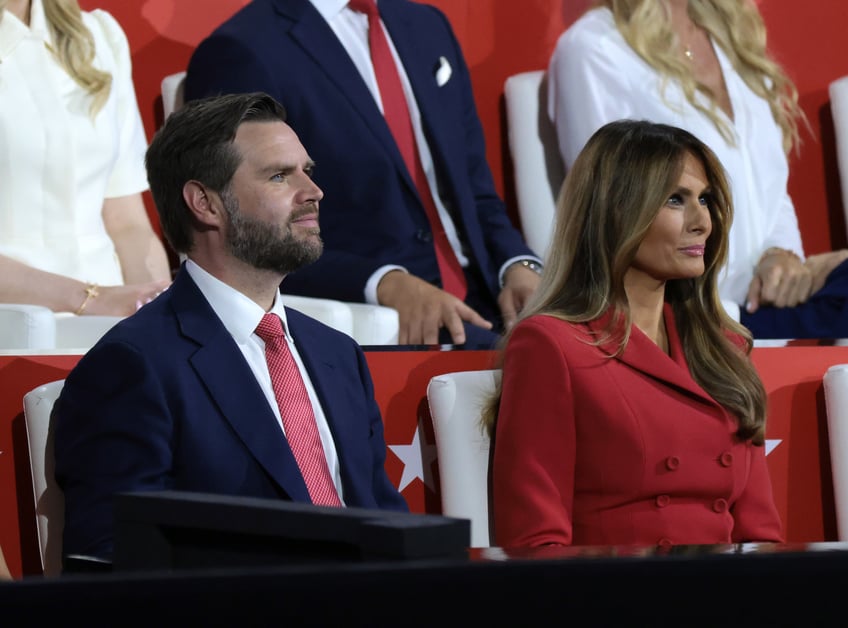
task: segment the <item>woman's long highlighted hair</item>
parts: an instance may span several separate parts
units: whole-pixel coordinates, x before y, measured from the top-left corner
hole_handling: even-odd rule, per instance
[[[93,119],[101,109],[109,97],[113,77],[107,72],[97,69],[93,64],[95,56],[95,44],[93,36],[83,22],[80,8],[76,0],[42,0],[46,18],[54,46],[52,52],[60,64],[78,84],[91,94],[92,100],[89,112]],[[0,0],[0,13],[5,11],[8,0]]]
[[[784,148],[787,153],[800,144],[798,120],[807,125],[807,118],[799,106],[797,88],[782,68],[768,53],[765,24],[753,0],[688,0],[688,12],[693,22],[707,31],[728,57],[734,68],[750,89],[768,102],[774,119],[782,131]],[[594,5],[607,7],[612,13],[617,27],[631,48],[666,79],[679,83],[687,99],[692,105],[710,118],[725,139],[733,145],[734,140],[726,121],[718,113],[716,106],[706,107],[697,100],[696,94],[699,90],[711,96],[710,90],[695,80],[691,65],[680,54],[679,41],[671,26],[668,8],[664,0],[595,0]]]
[[[705,144],[688,132],[672,126],[645,121],[619,120],[601,127],[586,144],[567,175],[558,202],[552,241],[539,287],[519,316],[519,321],[541,313],[575,323],[590,322],[611,313],[609,325],[594,341],[599,345],[612,342],[620,355],[629,340],[632,319],[623,280],[652,222],[678,185],[686,155],[691,155],[703,164],[710,192],[709,207],[712,229],[706,243],[703,274],[695,278],[668,280],[664,297],[671,305],[691,376],[700,386],[739,420],[738,437],[761,445],[764,441],[766,398],[762,383],[748,356],[753,343],[749,331],[727,315],[718,296],[718,276],[728,254],[728,236],[732,218],[732,203],[726,175],[717,157]],[[500,387],[484,411],[484,426],[493,434],[500,397]],[[745,339],[744,349],[728,338],[729,332]],[[509,342],[509,331],[501,340],[501,348]]]

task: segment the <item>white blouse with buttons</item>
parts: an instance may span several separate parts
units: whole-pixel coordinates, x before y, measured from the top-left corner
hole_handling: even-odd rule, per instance
[[[92,121],[89,111],[91,97],[64,71],[50,50],[51,40],[40,0],[33,0],[29,27],[8,11],[0,19],[0,253],[33,267],[84,281],[108,285],[123,284],[123,277],[113,244],[102,221],[103,199],[128,195],[148,189],[143,160],[146,141],[132,81],[129,47],[123,31],[111,15],[99,9],[82,15],[84,22],[93,35],[96,48],[95,66],[112,74],[112,87],[108,100]]]

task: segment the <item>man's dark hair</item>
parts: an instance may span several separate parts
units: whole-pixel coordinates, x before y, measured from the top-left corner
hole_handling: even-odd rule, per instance
[[[191,214],[183,198],[183,188],[186,182],[194,180],[219,193],[225,193],[242,159],[233,144],[237,130],[245,122],[286,121],[286,112],[283,106],[270,96],[261,92],[221,95],[189,102],[169,116],[162,128],[157,131],[146,153],[145,162],[150,189],[157,209],[163,234],[176,252],[185,254],[193,247],[193,234]]]

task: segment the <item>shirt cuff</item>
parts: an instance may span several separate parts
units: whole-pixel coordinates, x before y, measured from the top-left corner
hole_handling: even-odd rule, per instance
[[[500,268],[499,275],[498,273],[499,286],[503,288],[505,281],[505,275],[508,268],[514,264],[525,260],[532,261],[541,267],[545,266],[540,258],[533,256],[517,256],[507,260]]]
[[[395,270],[400,270],[406,273],[409,273],[404,267],[396,265],[386,265],[377,269],[370,277],[366,283],[364,291],[364,296],[365,302],[374,305],[379,305],[377,297],[377,288],[379,283],[388,272]]]

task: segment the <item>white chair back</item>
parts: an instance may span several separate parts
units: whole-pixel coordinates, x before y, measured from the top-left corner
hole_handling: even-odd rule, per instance
[[[53,349],[56,344],[56,326],[54,314],[50,309],[42,306],[23,304],[0,304],[0,350],[46,350]]]
[[[283,304],[323,323],[350,336],[353,336],[354,326],[352,312],[346,303],[328,299],[321,299],[286,294],[280,296]]]
[[[504,90],[509,148],[513,165],[518,211],[523,235],[529,247],[544,260],[549,246],[556,210],[556,203],[565,174],[565,170],[557,145],[556,134],[552,123],[547,114],[547,83],[545,70],[535,70],[512,75],[506,79]]]
[[[39,547],[43,572],[45,576],[55,576],[60,574],[62,569],[62,536],[64,513],[64,497],[55,480],[54,473],[52,410],[64,384],[64,380],[57,380],[33,389],[24,395],[23,401],[32,479]]]
[[[488,396],[493,393],[501,375],[500,369],[448,373],[432,377],[426,392],[434,429],[436,443],[442,508],[442,515],[469,519],[471,523],[471,547],[489,547],[491,538],[489,520],[489,452],[490,440],[480,423],[481,411]]]
[[[848,364],[837,364],[828,368],[823,377],[823,387],[826,410],[832,480],[839,541],[848,541]]]
[[[384,306],[361,303],[347,302],[346,305],[351,309],[353,320],[353,337],[361,346],[378,345],[397,345],[399,336],[399,316],[397,310]]]
[[[115,324],[123,318],[118,316],[79,316],[69,313],[55,313],[45,306],[21,304],[0,304],[0,351],[49,351],[56,350],[85,352],[92,346]]]
[[[79,316],[68,313],[55,313],[56,341],[55,348],[63,350],[77,350],[83,353],[93,346],[107,331],[124,318],[120,316],[89,315]]]
[[[163,107],[164,117],[165,121],[171,113],[181,107],[184,101],[184,87],[186,72],[182,71],[164,77],[161,83],[161,92]]]
[[[848,74],[833,81],[829,85],[829,92],[834,131],[838,170],[840,182],[842,203],[845,220],[846,232],[848,232]]]

